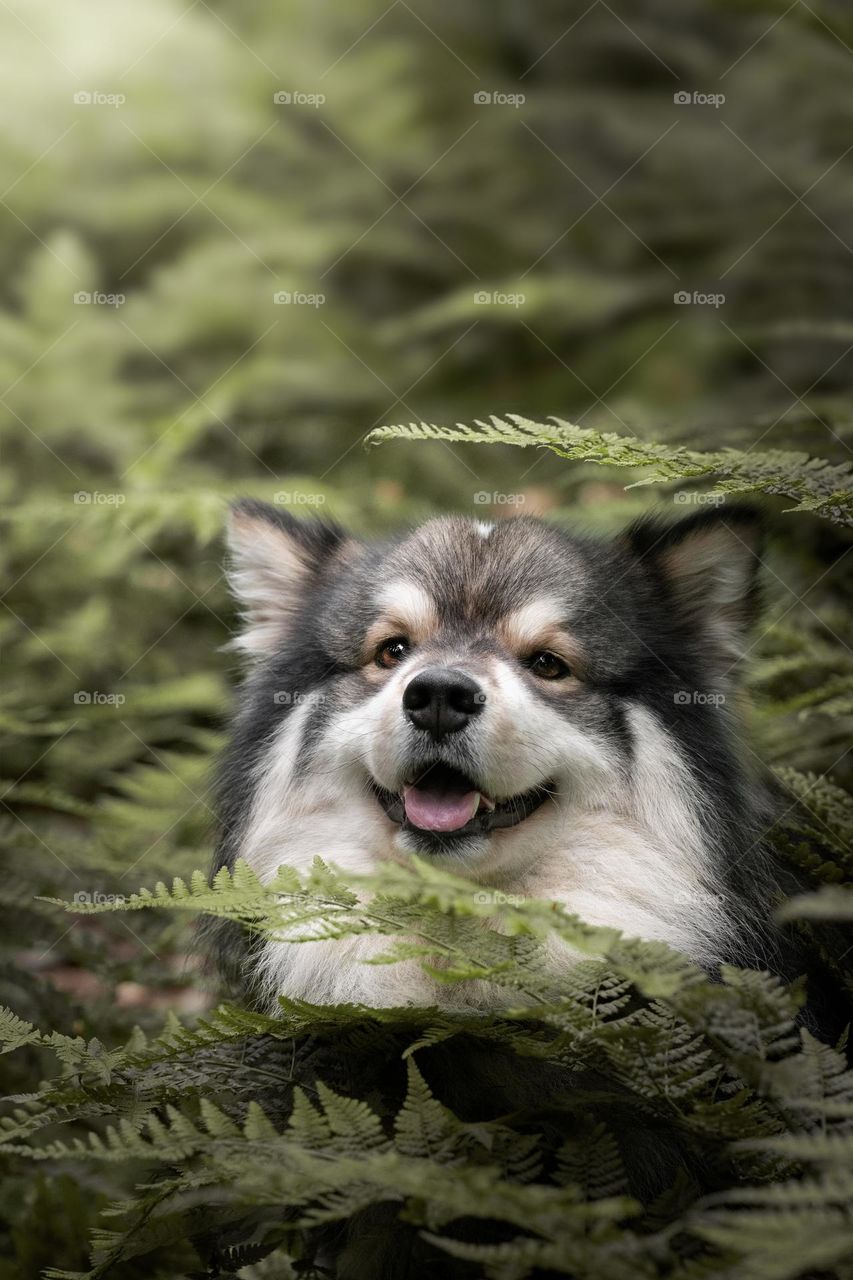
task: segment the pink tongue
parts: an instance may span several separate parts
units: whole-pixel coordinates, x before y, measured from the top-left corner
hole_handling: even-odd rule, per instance
[[[463,827],[476,813],[480,797],[479,792],[440,791],[421,789],[416,786],[405,786],[403,793],[403,799],[406,817],[412,825],[423,830],[438,831],[451,831]]]

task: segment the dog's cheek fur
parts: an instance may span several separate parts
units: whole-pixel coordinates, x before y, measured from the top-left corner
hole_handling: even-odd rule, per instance
[[[388,845],[389,825],[366,786],[361,756],[365,748],[363,728],[344,718],[333,718],[311,748],[324,762],[306,773],[296,768],[315,712],[310,703],[295,709],[278,730],[262,763],[240,852],[263,880],[270,880],[283,863],[305,872],[318,855],[354,871],[367,871],[373,868],[376,855]],[[334,742],[335,751],[323,753],[326,742]]]
[[[559,796],[518,828],[496,833],[494,846],[478,872],[484,879],[508,886],[528,896],[556,900],[591,923],[617,928],[629,935],[660,939],[690,955],[696,962],[710,967],[731,953],[732,935],[720,873],[703,841],[696,780],[669,733],[646,708],[634,704],[625,710],[632,745],[629,762],[613,742],[608,770],[601,770],[602,754],[597,754],[595,771],[562,774],[555,768]]]
[[[584,709],[584,693],[556,701],[536,697],[527,686],[524,677],[507,662],[492,662],[486,680],[487,698],[482,737],[481,755],[485,776],[499,794],[510,795],[526,791],[545,780],[556,778],[573,789],[576,799],[592,804],[600,802],[619,781],[622,762],[618,745]]]

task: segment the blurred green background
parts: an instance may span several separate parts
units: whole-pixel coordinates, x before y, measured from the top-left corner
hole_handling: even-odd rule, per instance
[[[207,863],[213,821],[209,762],[219,745],[235,662],[221,651],[234,624],[222,577],[220,532],[226,499],[246,492],[375,532],[448,508],[482,516],[528,511],[606,531],[655,501],[674,514],[672,490],[624,490],[638,475],[559,461],[548,453],[431,442],[362,447],[370,429],[388,423],[456,423],[512,412],[703,449],[800,450],[837,463],[850,459],[853,353],[853,14],[842,0],[637,0],[635,4],[494,0],[305,3],[91,0],[77,6],[33,0],[0,8],[1,419],[3,430],[3,816],[7,929],[0,998],[40,1024],[114,1040],[136,1019],[156,1022],[164,1006],[191,1012],[212,998],[179,923],[108,916],[74,924],[34,895],[119,894]],[[755,746],[771,764],[843,777],[851,715],[848,537],[771,499],[777,519],[768,575],[769,627],[754,650]],[[28,1226],[53,1195],[48,1184],[29,1189],[11,1226],[35,1276],[44,1246]]]

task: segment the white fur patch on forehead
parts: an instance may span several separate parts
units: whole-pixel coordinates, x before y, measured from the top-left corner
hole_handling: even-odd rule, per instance
[[[528,602],[505,616],[502,620],[501,626],[508,644],[512,649],[521,649],[529,645],[535,644],[560,628],[565,609],[565,603],[553,596],[543,596]]]
[[[489,522],[477,521],[475,525],[476,530],[483,539],[487,539],[494,530],[495,526],[494,524]]]
[[[438,626],[438,612],[432,597],[419,585],[406,578],[398,578],[386,583],[376,595],[376,603],[384,618],[396,625],[410,637],[421,639],[432,633]]]
[[[556,596],[540,596],[503,616],[498,625],[498,630],[503,642],[511,652],[520,655],[541,649],[551,651],[568,664],[576,676],[583,670],[585,663],[584,651],[563,620],[566,610],[566,602]]]

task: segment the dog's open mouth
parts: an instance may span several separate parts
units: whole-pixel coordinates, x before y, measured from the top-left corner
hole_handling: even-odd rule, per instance
[[[484,833],[496,828],[517,825],[537,809],[554,790],[548,783],[499,802],[484,794],[473,781],[460,771],[443,763],[436,763],[423,770],[403,787],[399,794],[390,792],[374,784],[375,794],[388,817],[399,824],[438,836],[453,837],[464,834]]]

